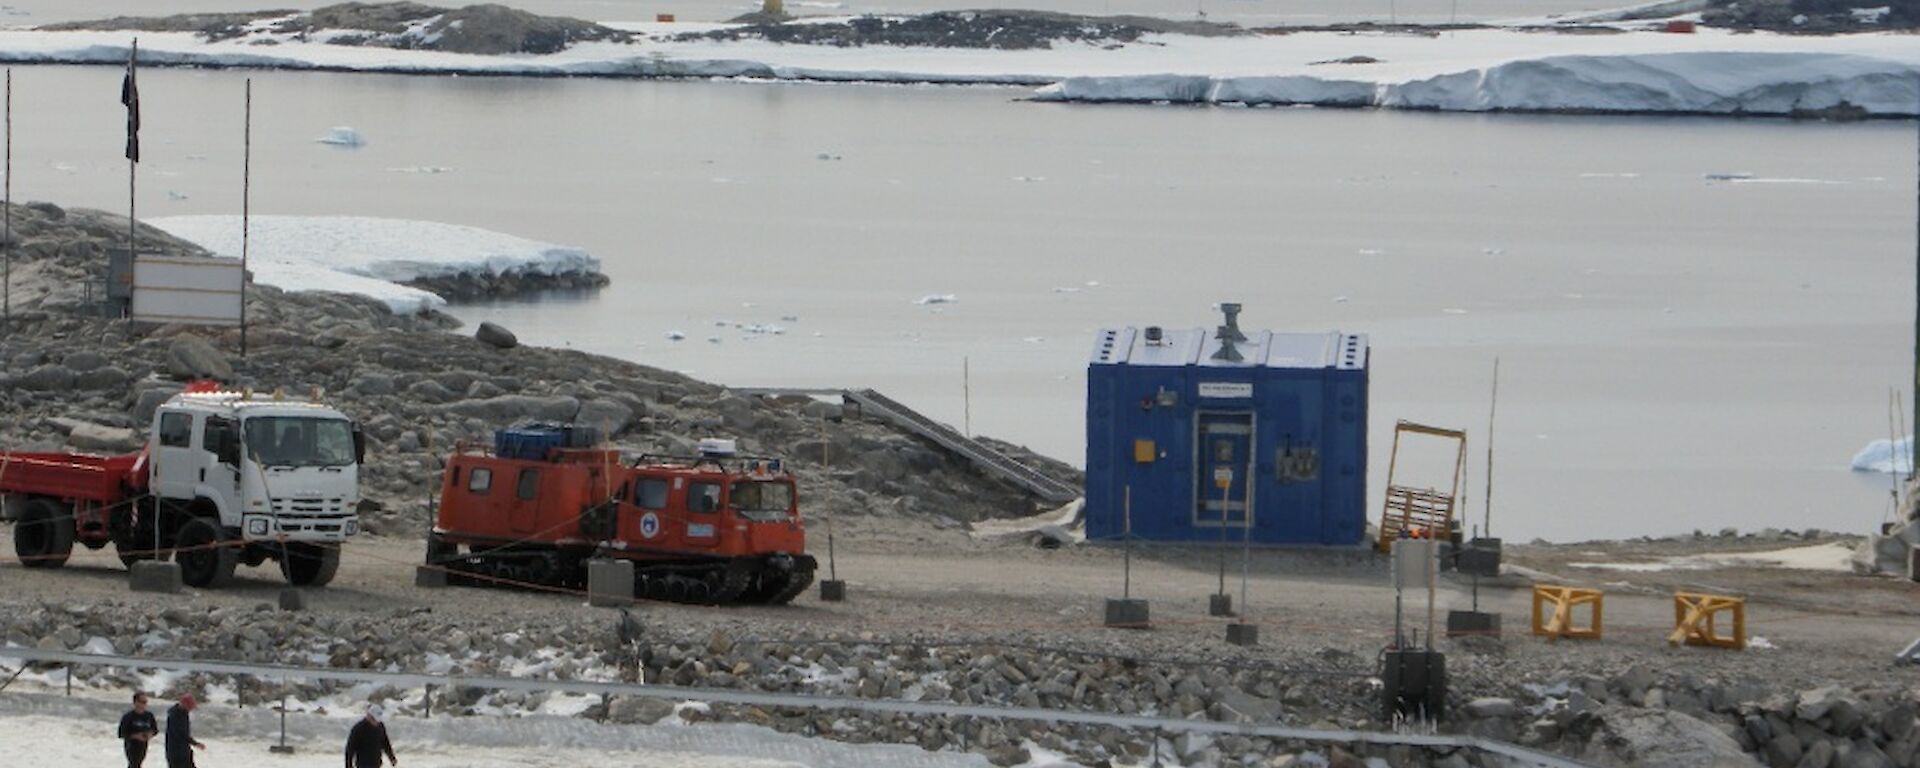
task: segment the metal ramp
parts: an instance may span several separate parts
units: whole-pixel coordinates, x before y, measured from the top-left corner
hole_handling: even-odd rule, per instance
[[[842,391],[843,400],[855,403],[868,415],[882,418],[901,428],[930,440],[945,449],[972,462],[979,468],[1013,483],[1048,503],[1064,504],[1082,496],[1079,489],[1053,479],[979,441],[974,440],[872,389]]]

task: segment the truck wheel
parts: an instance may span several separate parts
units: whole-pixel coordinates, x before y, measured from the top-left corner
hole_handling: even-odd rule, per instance
[[[57,568],[63,566],[70,556],[75,536],[75,524],[71,514],[52,501],[44,499],[36,499],[27,503],[15,528],[15,548],[17,557],[25,568]]]
[[[336,574],[339,565],[340,551],[337,547],[309,544],[289,544],[280,561],[280,567],[283,575],[290,585],[320,587],[330,583]]]
[[[206,518],[194,517],[182,524],[175,536],[175,558],[180,565],[183,583],[200,588],[215,588],[227,585],[232,581],[239,562],[239,549],[231,545],[214,546],[224,539],[219,527]]]

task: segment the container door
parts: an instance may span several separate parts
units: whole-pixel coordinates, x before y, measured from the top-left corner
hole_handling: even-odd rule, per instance
[[[1201,412],[1196,415],[1195,470],[1196,486],[1193,524],[1197,528],[1218,528],[1225,526],[1235,531],[1248,524],[1249,492],[1253,462],[1253,419],[1250,413]]]
[[[509,521],[511,529],[517,533],[528,533],[535,530],[538,519],[542,474],[541,469],[536,467],[526,467],[519,470],[516,480],[516,494],[509,511]]]

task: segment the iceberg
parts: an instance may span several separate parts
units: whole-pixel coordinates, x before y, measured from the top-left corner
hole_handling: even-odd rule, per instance
[[[1905,474],[1913,472],[1913,436],[1909,435],[1896,441],[1886,439],[1874,440],[1855,454],[1851,461],[1851,468],[1855,471],[1888,474]]]

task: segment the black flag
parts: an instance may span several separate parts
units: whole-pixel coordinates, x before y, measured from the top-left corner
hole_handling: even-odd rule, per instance
[[[140,157],[138,133],[140,126],[140,110],[136,76],[137,42],[130,51],[128,67],[122,83],[121,102],[127,109],[127,133],[125,153],[126,158],[137,163]]]

